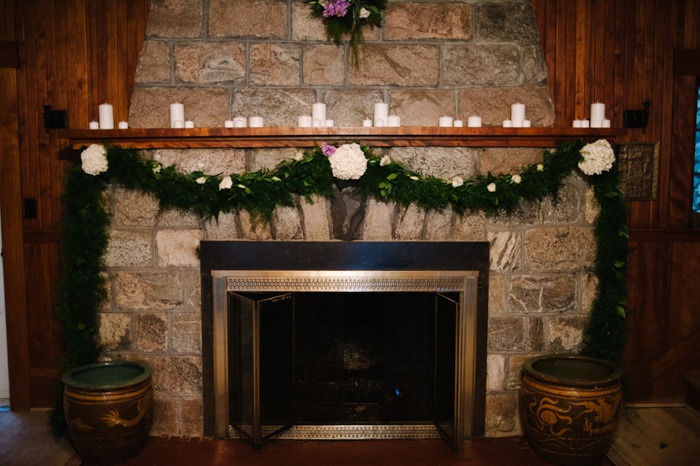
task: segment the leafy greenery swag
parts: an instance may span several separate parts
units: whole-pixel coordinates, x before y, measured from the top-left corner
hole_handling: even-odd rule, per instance
[[[64,365],[66,369],[96,362],[101,352],[95,338],[98,327],[98,313],[106,298],[103,256],[107,247],[110,216],[106,207],[105,189],[110,182],[155,195],[162,207],[192,211],[207,217],[216,217],[221,213],[246,209],[257,220],[269,220],[275,207],[296,205],[295,195],[304,196],[310,203],[312,195],[333,196],[335,179],[328,159],[320,146],[294,160],[282,162],[276,169],[230,175],[231,179],[226,190],[219,187],[224,177],[206,176],[200,171],[181,176],[174,166],[163,167],[156,161],[142,159],[137,151],[110,146],[106,152],[108,170],[95,176],[85,173],[79,164],[68,169],[62,201],[65,207],[62,220],[64,269],[60,301],[55,313],[62,327],[65,346]],[[366,196],[407,206],[412,203],[427,209],[451,209],[461,215],[470,211],[483,211],[490,215],[512,212],[522,201],[542,200],[547,195],[556,196],[563,181],[581,162],[581,142],[559,143],[555,151],[544,150],[543,163],[527,166],[517,175],[505,174],[480,176],[455,183],[407,170],[400,163],[384,160],[365,147],[361,147],[367,159],[367,169],[358,182],[358,189]],[[625,281],[626,263],[628,251],[625,202],[618,185],[620,173],[615,163],[611,170],[587,177],[600,209],[595,225],[597,252],[593,273],[598,279],[598,288],[584,335],[583,354],[608,360],[620,364],[625,340],[624,328],[627,291]],[[60,400],[52,415],[52,425],[58,433],[64,423]]]

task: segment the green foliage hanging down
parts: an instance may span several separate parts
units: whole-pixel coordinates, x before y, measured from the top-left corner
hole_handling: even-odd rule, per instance
[[[107,230],[109,221],[104,192],[108,182],[152,194],[158,199],[162,208],[174,208],[216,218],[220,213],[247,210],[255,221],[269,221],[276,206],[293,206],[297,201],[295,195],[305,197],[310,203],[312,195],[334,196],[336,182],[328,159],[320,146],[298,159],[282,162],[276,169],[230,175],[230,184],[224,175],[208,176],[199,171],[184,175],[178,173],[175,166],[163,167],[157,161],[142,159],[137,151],[111,146],[106,150],[107,170],[96,175],[86,174],[78,163],[65,176],[63,200],[63,277],[60,300],[56,316],[61,325],[65,344],[64,370],[98,361],[101,352],[95,338],[98,327],[97,316],[106,296],[106,285],[102,273],[108,238]],[[543,162],[525,167],[519,174],[489,174],[466,180],[444,180],[407,170],[399,163],[377,156],[367,147],[361,147],[367,161],[367,167],[356,187],[366,196],[407,206],[413,202],[424,208],[436,210],[449,208],[461,215],[470,211],[483,211],[490,215],[512,212],[523,201],[541,200],[548,195],[556,196],[564,180],[577,166],[581,158],[582,142],[558,144],[555,151],[544,151]],[[584,335],[584,354],[620,364],[625,341],[626,290],[625,277],[628,248],[627,244],[626,207],[619,186],[619,172],[615,164],[611,170],[587,177],[601,209],[596,222],[597,256],[593,272],[598,279],[598,290]],[[51,416],[52,429],[58,434],[65,430],[62,407],[62,387],[59,388],[56,407]]]

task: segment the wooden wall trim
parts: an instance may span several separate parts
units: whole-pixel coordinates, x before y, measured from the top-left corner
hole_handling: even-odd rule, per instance
[[[13,68],[15,69],[19,67],[18,45],[17,42],[11,41],[0,41],[0,68]]]
[[[684,75],[688,76],[700,76],[700,49],[676,49],[673,53],[673,74],[676,76]]]

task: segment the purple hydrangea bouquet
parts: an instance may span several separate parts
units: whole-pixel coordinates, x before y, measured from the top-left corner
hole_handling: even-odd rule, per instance
[[[363,27],[368,26],[372,27],[376,26],[380,27],[382,18],[381,12],[385,7],[388,0],[309,0],[308,2],[312,7],[314,16],[323,18],[327,34],[337,42],[341,41],[345,35],[349,35],[352,52],[353,63],[354,67],[359,67],[359,47],[363,39]]]

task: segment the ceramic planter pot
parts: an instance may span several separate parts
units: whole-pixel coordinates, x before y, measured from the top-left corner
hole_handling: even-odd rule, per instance
[[[92,364],[67,371],[62,375],[65,386],[64,397],[64,409],[70,435],[77,452],[84,462],[94,464],[114,464],[132,459],[138,455],[147,437],[151,421],[153,392],[152,385],[152,369],[146,364],[124,361],[117,361]]]
[[[520,395],[520,411],[524,433],[539,456],[552,463],[564,466],[580,466],[597,464],[602,460],[610,446],[618,423],[622,402],[621,369],[606,361],[574,355],[557,354],[533,358],[524,362]]]

